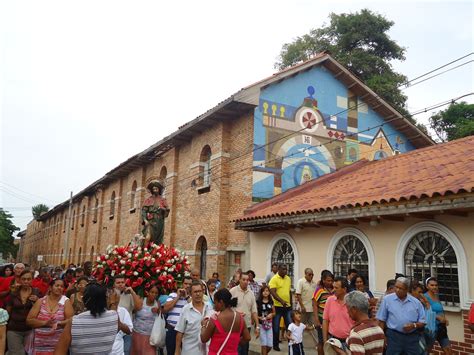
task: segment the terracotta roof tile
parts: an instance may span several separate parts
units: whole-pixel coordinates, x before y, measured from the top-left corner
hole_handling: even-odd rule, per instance
[[[376,161],[361,160],[339,170],[289,190],[271,199],[253,206],[246,210],[240,221],[286,215],[316,212],[319,211],[415,199],[426,197],[441,196],[451,193],[470,192],[474,191],[474,136],[421,149]]]

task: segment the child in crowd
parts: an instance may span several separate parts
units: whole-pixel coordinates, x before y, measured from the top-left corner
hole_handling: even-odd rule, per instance
[[[257,301],[257,305],[258,315],[260,326],[260,332],[261,354],[264,355],[268,354],[272,348],[273,344],[273,339],[272,320],[275,315],[275,309],[273,304],[273,300],[271,296],[269,287],[265,285],[260,290],[259,297]]]
[[[286,337],[288,341],[288,345],[289,355],[305,355],[303,344],[303,336],[304,330],[308,331],[314,329],[314,327],[310,325],[306,325],[301,323],[301,319],[302,315],[300,311],[294,309],[291,313],[292,322],[288,327],[287,334],[286,332]]]

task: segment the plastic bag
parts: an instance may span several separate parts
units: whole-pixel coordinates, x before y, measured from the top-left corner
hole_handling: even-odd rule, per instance
[[[165,322],[164,318],[162,314],[156,316],[150,337],[149,341],[150,345],[160,348],[161,348],[165,347],[166,331],[165,326]]]
[[[427,309],[425,313],[426,317],[426,321],[425,332],[429,337],[434,338],[436,334],[436,313],[430,309]]]

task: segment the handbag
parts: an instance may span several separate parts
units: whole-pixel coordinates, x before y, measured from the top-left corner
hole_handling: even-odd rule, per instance
[[[226,345],[229,338],[232,332],[233,327],[234,327],[236,316],[236,312],[234,309],[234,315],[233,319],[232,324],[228,333],[227,336],[219,349],[217,353],[217,355],[220,355],[225,346]]]
[[[161,313],[155,317],[155,319],[150,336],[150,337],[149,341],[150,345],[160,348],[162,348],[165,346],[166,332],[165,325],[165,321],[163,316]]]

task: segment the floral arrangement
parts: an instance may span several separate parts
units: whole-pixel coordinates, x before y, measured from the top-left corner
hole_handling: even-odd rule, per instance
[[[185,275],[189,275],[189,263],[184,253],[161,244],[150,243],[142,247],[138,245],[118,246],[108,246],[106,253],[98,256],[95,265],[93,272],[93,276],[100,282],[109,285],[113,282],[113,277],[119,275],[123,275],[127,277],[126,284],[132,287],[139,295],[144,296],[144,290],[154,285],[158,287],[161,293],[165,292],[168,293],[175,289],[183,280]]]

